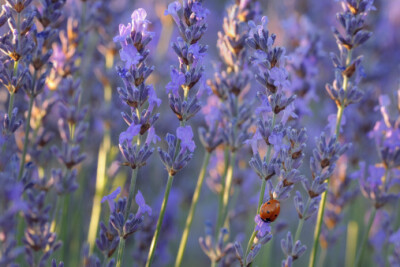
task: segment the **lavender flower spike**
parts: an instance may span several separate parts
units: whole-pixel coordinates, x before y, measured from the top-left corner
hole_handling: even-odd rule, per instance
[[[348,0],[342,0],[342,12],[337,14],[337,19],[344,30],[339,31],[334,27],[333,32],[340,51],[339,55],[332,53],[331,56],[335,71],[335,79],[332,85],[327,84],[326,89],[330,97],[335,103],[337,107],[336,124],[335,136],[339,137],[344,110],[348,105],[359,102],[361,100],[363,93],[358,87],[363,75],[363,69],[361,65],[362,55],[354,59],[353,56],[355,49],[367,41],[373,33],[366,30],[365,23],[365,18],[370,11],[375,10],[373,4],[373,0],[362,0],[358,1]],[[313,267],[315,266],[318,244],[327,196],[327,192],[323,192],[322,199],[319,208],[317,222],[314,234],[314,244],[312,252],[310,256],[310,266]]]
[[[260,211],[264,201],[274,200],[279,201],[288,198],[295,184],[301,183],[304,179],[299,170],[304,157],[305,144],[307,137],[305,129],[297,129],[288,122],[289,117],[292,121],[298,117],[293,112],[293,105],[296,95],[290,95],[290,83],[288,73],[285,66],[285,49],[281,47],[274,47],[276,36],[268,32],[267,28],[268,18],[263,16],[260,25],[255,26],[254,22],[248,22],[251,28],[249,36],[246,40],[247,45],[256,51],[250,60],[257,64],[258,72],[255,76],[256,80],[262,87],[262,91],[257,92],[262,106],[255,111],[260,114],[255,132],[246,142],[252,145],[253,156],[249,163],[256,173],[262,180],[260,193],[255,220],[255,228],[249,240],[243,259],[244,265],[249,264],[248,260],[253,261],[261,247],[272,238],[270,227],[270,223],[265,221],[261,218]],[[261,143],[268,148],[265,153],[261,148]]]
[[[132,176],[130,180],[129,196],[126,202],[126,208],[124,208],[124,219],[118,225],[122,227],[125,223],[124,230],[118,231],[121,238],[117,261],[117,265],[121,267],[125,240],[127,236],[137,230],[138,222],[142,220],[140,215],[146,213],[151,214],[149,207],[145,206],[143,197],[139,191],[136,200],[140,206],[137,216],[138,218],[130,216],[131,203],[134,195],[138,169],[146,165],[146,162],[153,152],[152,143],[156,143],[159,139],[155,132],[154,125],[160,115],[156,113],[156,108],[161,105],[161,100],[158,99],[153,86],[146,83],[148,78],[154,69],[154,67],[148,67],[146,60],[150,52],[146,47],[148,43],[152,40],[154,33],[147,31],[150,21],[146,19],[147,14],[144,9],[140,8],[132,12],[131,19],[133,20],[126,26],[122,24],[119,27],[119,35],[114,37],[113,41],[120,44],[120,59],[125,62],[124,67],[118,67],[117,71],[124,84],[124,88],[118,88],[119,95],[122,102],[130,107],[130,113],[122,112],[122,116],[128,125],[127,130],[122,132],[119,137],[119,147],[125,161],[122,165],[129,166],[132,170]]]
[[[195,148],[195,144],[192,140],[193,134],[191,127],[185,124],[200,111],[201,107],[199,98],[206,89],[205,82],[203,60],[207,50],[207,46],[199,44],[199,41],[204,34],[207,28],[206,18],[209,12],[203,5],[202,0],[183,0],[182,5],[176,1],[170,4],[164,15],[171,15],[176,23],[180,34],[176,41],[172,43],[172,47],[179,60],[179,66],[171,66],[171,82],[167,84],[166,89],[168,95],[170,107],[180,122],[180,126],[177,130],[176,136],[169,134],[165,138],[168,144],[168,151],[163,151],[159,148],[160,157],[168,172],[168,180],[160,213],[148,256],[146,266],[149,267],[152,263],[157,244],[170,191],[173,179],[177,172],[187,165],[191,159]]]

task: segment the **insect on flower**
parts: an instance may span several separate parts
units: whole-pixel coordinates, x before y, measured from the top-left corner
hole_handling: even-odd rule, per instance
[[[265,222],[272,222],[276,220],[279,215],[280,211],[280,202],[277,200],[272,198],[274,197],[271,194],[271,198],[261,206],[260,211],[260,215],[261,219]]]

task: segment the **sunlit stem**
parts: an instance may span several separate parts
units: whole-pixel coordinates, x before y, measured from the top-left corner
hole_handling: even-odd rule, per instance
[[[125,246],[125,239],[123,238],[121,238],[119,244],[117,258],[116,267],[120,267],[122,266],[123,258],[123,254]]]
[[[309,267],[315,267],[317,253],[318,251],[318,243],[322,224],[323,220],[326,200],[327,196],[327,192],[326,191],[322,193],[321,200],[318,212],[317,220],[315,229],[314,233],[313,246],[310,256]],[[336,121],[336,129],[335,133],[337,140],[339,139],[341,123],[345,106],[345,103],[341,103],[341,104],[338,108],[337,116]],[[352,57],[352,50],[350,49],[347,54],[346,63],[346,68],[351,63]],[[348,77],[345,75],[343,75],[343,88],[345,92],[347,92],[348,86]],[[326,181],[327,182],[330,180]]]
[[[229,152],[229,148],[227,146],[224,151],[224,169],[223,173],[221,177],[221,191],[219,194],[218,212],[217,219],[217,225],[215,231],[215,236],[218,236],[219,230],[220,229],[222,224],[223,224],[222,219],[222,212],[223,200],[223,196],[225,189],[225,183],[230,162]]]
[[[110,130],[108,125],[105,125],[105,130],[102,142],[99,149],[97,166],[96,181],[96,188],[95,195],[93,199],[92,211],[91,216],[87,241],[89,245],[90,254],[92,253],[95,245],[95,241],[101,212],[101,199],[104,194],[104,191],[107,183],[106,179],[107,159],[107,155],[111,148]],[[108,82],[104,87],[104,100],[108,108],[112,99],[112,90],[111,86]],[[107,54],[106,59],[106,68],[109,69],[113,66],[113,56]]]
[[[95,245],[95,241],[101,212],[101,199],[104,194],[104,190],[106,186],[106,178],[107,158],[107,154],[110,149],[111,145],[109,130],[106,130],[104,137],[99,150],[98,157],[96,178],[95,197],[94,195],[91,216],[90,225],[89,223],[88,240],[87,240],[90,249],[90,253],[92,253]]]
[[[231,190],[233,179],[233,171],[235,166],[236,158],[236,152],[233,152],[231,156],[229,167],[227,172],[225,188],[224,189],[222,203],[222,211],[221,223],[220,227],[222,227],[224,223],[228,213],[228,207]]]
[[[347,233],[346,248],[346,252],[345,267],[350,267],[354,266],[355,258],[357,247],[358,226],[357,222],[353,221],[352,221],[348,223]]]
[[[209,162],[211,154],[208,150],[205,154],[201,170],[198,178],[196,187],[193,195],[191,204],[187,218],[185,226],[180,243],[176,260],[175,265],[175,267],[180,267],[182,262],[183,257],[186,247],[188,238],[193,220],[197,205],[201,191],[205,176]]]

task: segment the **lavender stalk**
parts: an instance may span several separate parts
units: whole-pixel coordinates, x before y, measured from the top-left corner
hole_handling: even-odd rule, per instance
[[[205,19],[210,12],[202,6],[202,0],[184,0],[181,11],[181,4],[177,1],[170,4],[164,14],[171,15],[178,27],[180,35],[172,46],[180,61],[179,67],[171,67],[171,77],[172,81],[166,86],[167,92],[170,92],[168,96],[171,109],[176,115],[180,122],[180,126],[177,130],[177,136],[167,134],[166,139],[168,146],[168,151],[163,151],[159,148],[160,157],[168,172],[168,180],[155,232],[151,243],[146,265],[146,267],[151,266],[156,248],[174,176],[180,170],[185,167],[193,155],[195,144],[192,140],[193,134],[191,127],[186,125],[187,121],[195,115],[200,109],[200,104],[198,99],[206,89],[205,83],[204,68],[202,64],[202,60],[208,48],[197,43],[203,35],[207,28]],[[198,89],[194,86],[199,83]]]
[[[357,87],[361,77],[359,74],[361,68],[360,64],[363,57],[360,56],[353,61],[352,57],[354,49],[366,42],[371,37],[372,33],[364,29],[365,25],[364,19],[367,15],[369,11],[374,10],[373,0],[346,0],[342,2],[343,13],[338,14],[337,19],[345,30],[345,36],[342,36],[337,29],[333,30],[340,52],[340,58],[332,53],[332,60],[336,69],[335,73],[336,79],[332,86],[328,84],[326,87],[328,93],[337,106],[336,129],[335,134],[339,138],[341,124],[344,110],[347,106],[353,103],[357,103],[361,98],[363,94]],[[314,234],[314,240],[312,252],[311,251],[309,266],[314,267],[318,248],[318,242],[321,229],[327,195],[324,191],[318,212],[317,221]],[[342,58],[345,58],[344,63]],[[355,79],[351,80],[352,76]]]
[[[153,38],[154,33],[146,31],[150,22],[146,18],[147,14],[145,10],[140,8],[134,11],[131,17],[133,22],[126,25],[120,24],[119,29],[119,35],[114,38],[114,42],[119,42],[121,46],[120,57],[125,63],[125,67],[118,67],[118,73],[124,83],[125,88],[118,88],[118,92],[123,103],[130,107],[131,114],[122,113],[122,117],[129,126],[127,130],[121,133],[119,139],[119,147],[125,161],[123,165],[128,166],[132,169],[132,173],[130,181],[129,193],[124,214],[124,218],[128,221],[135,189],[137,176],[140,167],[146,166],[146,162],[155,149],[151,147],[151,143],[155,143],[160,139],[155,133],[154,125],[160,114],[155,113],[155,108],[161,104],[161,100],[157,98],[154,88],[150,85],[146,85],[146,81],[154,69],[154,67],[147,67],[146,60],[150,53],[146,46]],[[123,256],[127,235],[123,235],[120,231],[120,238],[117,259],[117,266],[123,265]],[[147,133],[145,141],[143,140]]]
[[[252,29],[246,43],[256,51],[250,59],[259,66],[259,71],[256,75],[256,81],[263,86],[263,90],[259,92],[258,96],[261,101],[261,105],[256,111],[260,116],[257,122],[257,129],[252,138],[246,142],[252,145],[253,156],[249,163],[256,173],[262,180],[259,200],[257,206],[257,213],[255,217],[255,226],[244,254],[239,242],[235,243],[236,253],[243,267],[252,263],[260,250],[272,237],[270,223],[276,219],[279,213],[269,213],[275,217],[267,218],[262,218],[260,214],[261,207],[264,201],[269,205],[271,200],[276,203],[289,197],[294,185],[304,180],[298,169],[301,165],[304,157],[303,150],[305,146],[306,134],[304,129],[299,130],[289,126],[288,120],[296,118],[293,102],[296,96],[285,91],[290,85],[287,71],[285,67],[285,49],[281,47],[273,47],[276,35],[268,33],[267,27],[268,18],[263,16],[261,25],[256,26],[253,22],[249,23]],[[287,257],[287,261],[295,260],[304,253],[305,248],[300,241],[296,240],[295,250],[292,250],[292,234],[288,232],[287,241],[282,241],[282,249]],[[263,153],[259,146],[259,140],[269,147]],[[272,180],[276,176],[278,184],[273,185]],[[268,187],[268,195],[264,193]]]
[[[400,196],[393,188],[399,179],[396,170],[400,163],[396,158],[400,151],[399,142],[398,144],[399,136],[392,133],[399,132],[398,115],[398,110],[394,121],[389,111],[390,99],[389,95],[381,95],[379,99],[380,104],[379,109],[382,115],[382,119],[376,123],[374,128],[369,137],[374,139],[377,147],[381,162],[378,164],[367,166],[365,162],[360,162],[360,170],[353,175],[359,178],[361,191],[366,198],[372,201],[373,207],[368,220],[367,226],[363,233],[362,240],[357,252],[355,266],[361,266],[361,258],[369,236],[372,224],[374,221],[377,211],[390,204],[399,200]],[[396,93],[400,97],[400,90]]]
[[[228,6],[226,15],[223,22],[223,31],[218,33],[217,47],[222,65],[216,67],[216,71],[213,80],[209,80],[208,83],[214,94],[213,98],[217,98],[218,105],[212,113],[206,116],[215,116],[218,111],[217,127],[221,129],[221,134],[225,148],[224,155],[224,160],[225,164],[223,174],[221,178],[221,189],[219,195],[218,211],[215,232],[217,238],[226,220],[229,208],[229,202],[237,154],[243,146],[243,141],[249,137],[247,131],[253,121],[251,101],[248,98],[248,91],[251,74],[248,49],[245,42],[250,30],[248,23],[259,15],[258,2],[251,0],[238,0]]]

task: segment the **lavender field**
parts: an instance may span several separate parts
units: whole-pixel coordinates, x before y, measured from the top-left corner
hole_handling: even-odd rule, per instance
[[[172,266],[176,267],[281,266],[400,267],[400,0],[394,0],[130,0],[0,0],[0,267],[30,266],[41,267]]]

